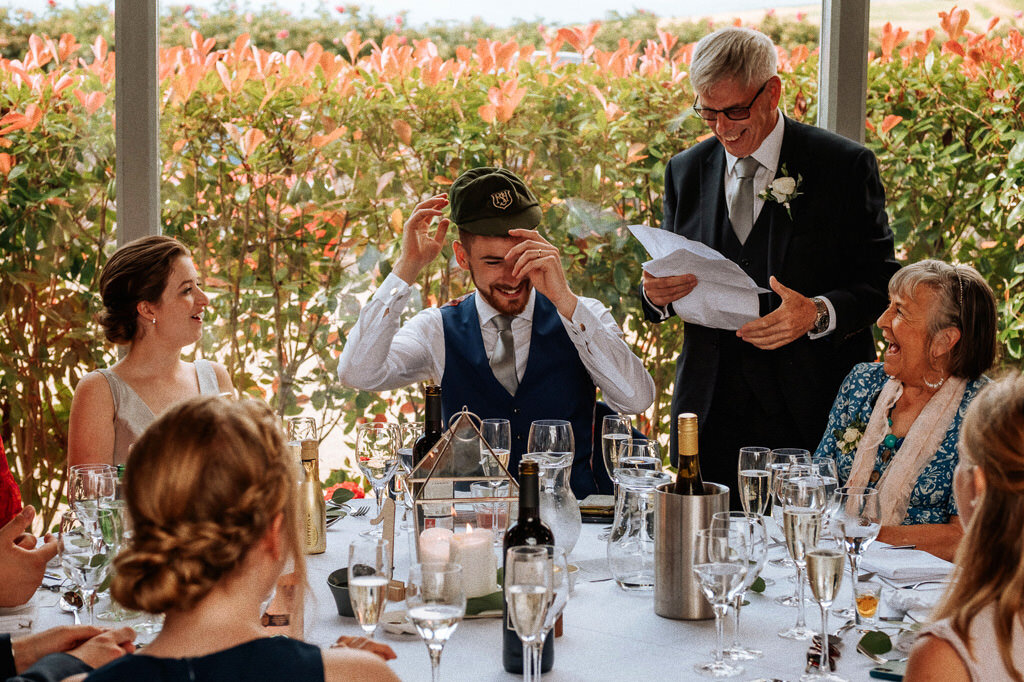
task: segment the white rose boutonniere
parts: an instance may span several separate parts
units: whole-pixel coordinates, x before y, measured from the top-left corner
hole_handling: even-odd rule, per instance
[[[861,419],[857,419],[844,429],[833,429],[833,435],[841,452],[846,455],[856,450],[867,426]]]
[[[798,174],[795,179],[789,175],[785,163],[780,170],[781,175],[773,180],[768,187],[758,195],[763,201],[783,204],[790,218],[792,218],[790,201],[801,195],[800,186],[802,182],[802,175]]]

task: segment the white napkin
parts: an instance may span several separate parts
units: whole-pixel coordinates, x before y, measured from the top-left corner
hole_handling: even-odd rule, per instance
[[[30,603],[20,607],[4,608],[0,608],[0,633],[8,633],[12,634],[32,632],[33,625],[37,615],[37,610],[35,606]]]
[[[865,553],[860,566],[865,571],[874,571],[881,576],[897,582],[944,578],[953,570],[953,564],[924,551],[907,549],[887,549],[885,543],[874,543]]]

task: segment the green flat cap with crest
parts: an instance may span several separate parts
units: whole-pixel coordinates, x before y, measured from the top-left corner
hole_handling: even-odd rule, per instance
[[[542,212],[536,198],[519,177],[506,169],[493,167],[478,167],[465,172],[456,179],[449,191],[450,217],[457,227],[472,234],[487,236],[507,236],[510,229],[533,229],[541,222]]]

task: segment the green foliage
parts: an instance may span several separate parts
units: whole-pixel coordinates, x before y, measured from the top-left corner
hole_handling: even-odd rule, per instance
[[[339,55],[314,42],[298,51],[268,52],[270,37],[233,36],[226,24],[212,41],[197,33],[161,50],[162,229],[186,242],[213,298],[205,336],[194,353],[223,361],[240,391],[267,400],[284,417],[311,406],[321,415],[323,432],[379,415],[414,419],[420,390],[417,386],[385,394],[348,390],[336,381],[337,358],[359,310],[396,257],[403,222],[417,201],[447,188],[462,169],[483,164],[504,165],[523,175],[545,208],[544,234],[558,246],[573,290],[606,302],[655,379],[659,397],[639,426],[654,437],[667,432],[668,404],[683,327],[677,320],[652,326],[641,319],[636,291],[645,254],[625,228],[630,223],[660,224],[665,164],[708,131],[689,110],[688,46],[664,31],[641,43],[615,42],[605,50],[601,30],[547,31],[536,53],[521,43],[466,39],[447,60],[438,46],[391,34],[340,34]],[[2,433],[26,499],[51,515],[62,490],[67,420],[73,388],[85,371],[114,362],[114,348],[104,344],[90,318],[99,308],[96,275],[113,248],[113,61],[100,40],[83,49],[66,36],[61,42],[29,38],[19,64],[0,59],[0,346]],[[996,289],[1001,303],[1000,339],[1006,359],[1019,363],[1024,336],[1021,237],[1024,118],[1019,101],[1024,53],[1020,34],[1011,30],[1003,39],[954,37],[962,52],[930,42],[903,58],[890,59],[899,41],[881,36],[889,51],[870,64],[867,143],[877,152],[903,259],[931,256],[974,263]],[[797,119],[814,122],[818,65],[813,46],[798,45],[782,53],[783,111]],[[408,314],[466,292],[472,284],[447,251],[424,275]],[[566,48],[580,52],[579,64],[552,63],[548,55]]]

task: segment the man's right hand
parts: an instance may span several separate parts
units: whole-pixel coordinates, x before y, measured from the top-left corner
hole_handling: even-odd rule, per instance
[[[438,256],[444,245],[447,231],[450,221],[446,218],[442,218],[442,211],[448,204],[447,194],[438,194],[418,204],[404,226],[403,231],[401,252],[392,272],[411,285],[415,282],[421,271],[425,268]],[[435,218],[441,218],[436,229],[431,235],[430,228]]]
[[[642,281],[645,294],[650,302],[658,306],[664,306],[689,294],[697,285],[698,281],[695,275],[688,274],[664,277],[656,277],[645,271],[642,274]]]
[[[42,544],[37,545],[36,541],[23,533],[31,524],[36,512],[32,506],[26,506],[9,522],[0,529],[0,566],[4,567],[4,580],[0,582],[0,607],[18,606],[27,602],[42,582],[47,562],[58,553],[57,539],[47,535]]]

